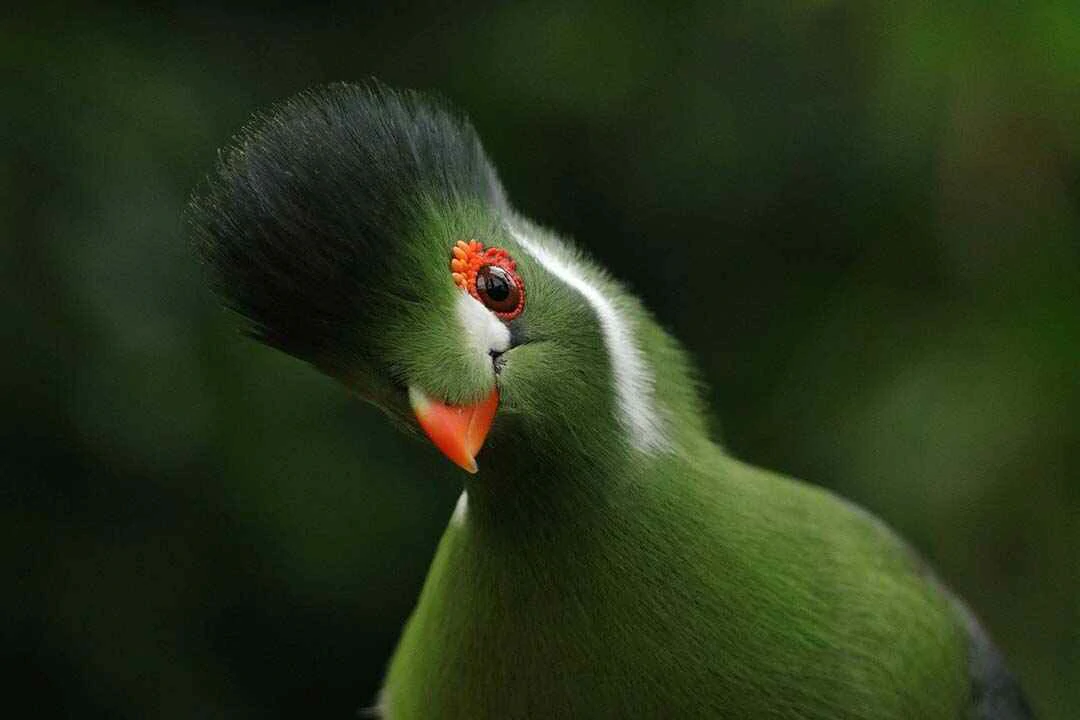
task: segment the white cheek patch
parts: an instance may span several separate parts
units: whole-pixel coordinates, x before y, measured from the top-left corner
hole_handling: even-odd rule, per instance
[[[510,332],[506,325],[480,302],[463,290],[459,296],[457,304],[457,313],[467,344],[482,364],[491,367],[490,351],[503,352],[510,348]]]
[[[597,317],[611,364],[620,421],[629,433],[632,444],[638,449],[647,453],[670,449],[671,443],[657,414],[654,402],[654,381],[650,369],[637,346],[631,328],[615,304],[601,292],[569,258],[561,257],[547,248],[533,241],[512,226],[508,229],[516,241],[544,268],[583,296]]]

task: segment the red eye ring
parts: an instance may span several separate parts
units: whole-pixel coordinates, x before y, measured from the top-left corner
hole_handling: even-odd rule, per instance
[[[456,285],[470,294],[503,320],[511,320],[519,316],[524,309],[526,294],[523,280],[516,272],[516,263],[505,250],[495,247],[485,249],[481,243],[475,240],[457,242],[452,250],[450,267],[453,279]]]

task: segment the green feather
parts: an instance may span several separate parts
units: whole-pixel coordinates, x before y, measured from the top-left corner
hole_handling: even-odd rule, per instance
[[[552,480],[518,465],[514,477],[501,476],[497,492],[484,478],[470,484],[468,522],[448,527],[415,612],[390,667],[385,693],[395,717],[644,717],[962,718],[967,698],[964,638],[945,597],[925,581],[902,547],[869,518],[828,494],[739,464],[705,445],[695,449],[696,463],[664,460],[572,488],[556,497],[534,491],[526,501],[518,490]]]

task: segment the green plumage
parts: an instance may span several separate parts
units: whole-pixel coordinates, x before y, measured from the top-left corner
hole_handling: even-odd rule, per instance
[[[997,657],[967,615],[897,538],[868,514],[819,489],[742,465],[709,440],[695,376],[681,349],[627,292],[559,238],[532,225],[512,211],[468,124],[419,98],[378,89],[341,86],[299,97],[256,121],[191,205],[197,245],[227,302],[249,320],[256,335],[334,375],[412,430],[416,428],[404,391],[412,386],[445,403],[474,403],[498,384],[500,405],[476,475],[466,478],[467,502],[447,527],[417,606],[389,667],[379,709],[390,718],[646,717],[935,719],[1028,717],[1021,698],[1004,668],[972,674],[972,660]],[[454,241],[474,238],[509,251],[527,288],[527,309],[507,326],[514,342],[494,363],[474,351],[454,307],[462,293],[451,281],[448,263]],[[648,375],[636,388],[664,440],[652,448],[636,442],[625,400],[626,362],[618,363],[611,322],[581,288],[584,282],[608,304]],[[535,247],[575,272],[577,280],[552,272]]]
[[[470,484],[469,522],[447,529],[418,605],[392,663],[385,690],[391,717],[639,717],[960,718],[968,705],[966,641],[945,597],[924,581],[903,549],[872,520],[824,493],[735,463],[711,447],[695,447],[698,464],[679,461],[661,467],[626,468],[620,480],[608,480],[599,499],[593,488],[570,491],[559,502],[523,502],[507,512],[501,504],[521,484],[548,479],[521,473],[510,490],[482,495]]]

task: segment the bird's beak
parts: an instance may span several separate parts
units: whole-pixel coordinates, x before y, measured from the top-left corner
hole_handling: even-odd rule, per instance
[[[444,404],[428,397],[415,387],[410,387],[408,391],[411,406],[421,427],[438,449],[444,453],[450,460],[470,473],[478,472],[475,457],[481,448],[493,421],[498,405],[499,397],[497,388],[493,388],[488,396],[474,405],[453,406]]]

